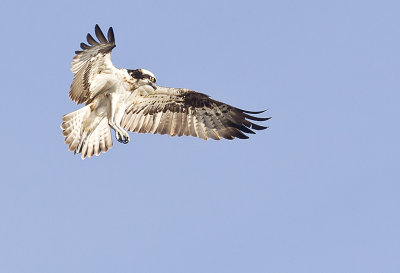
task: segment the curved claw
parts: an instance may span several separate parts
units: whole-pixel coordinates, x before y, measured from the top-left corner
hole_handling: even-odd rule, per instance
[[[127,133],[116,131],[116,137],[119,142],[125,144],[129,143],[129,135]]]

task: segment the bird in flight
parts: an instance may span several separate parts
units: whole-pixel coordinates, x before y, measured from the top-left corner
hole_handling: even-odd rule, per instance
[[[265,121],[269,118],[253,116],[265,111],[252,112],[240,109],[210,98],[209,95],[183,88],[174,88],[157,86],[155,74],[145,69],[131,69],[116,68],[112,63],[110,55],[115,45],[114,31],[110,26],[106,38],[98,25],[95,25],[96,41],[91,34],[87,34],[87,44],[80,43],[81,51],[75,51],[76,55],[73,59],[71,70],[74,74],[69,94],[70,99],[78,104],[85,103],[84,107],[63,116],[61,126],[63,135],[70,151],[81,154],[82,159],[106,152],[113,145],[110,127],[115,131],[115,136],[118,141],[125,144],[129,142],[130,137],[127,131],[139,133],[167,134],[171,136],[194,136],[206,140],[210,138],[217,140],[224,138],[230,140],[236,138],[245,139],[249,137],[243,133],[254,134],[254,130],[262,130],[268,128],[252,122],[257,121]]]

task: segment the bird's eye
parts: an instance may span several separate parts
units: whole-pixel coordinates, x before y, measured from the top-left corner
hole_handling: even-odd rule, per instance
[[[157,80],[153,77],[150,78],[153,83],[157,82],[155,81]]]

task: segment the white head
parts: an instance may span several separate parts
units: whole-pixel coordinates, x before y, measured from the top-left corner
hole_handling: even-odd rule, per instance
[[[134,70],[127,70],[128,74],[137,81],[137,84],[138,86],[149,85],[155,89],[157,88],[155,75],[151,72],[145,69],[138,69]]]

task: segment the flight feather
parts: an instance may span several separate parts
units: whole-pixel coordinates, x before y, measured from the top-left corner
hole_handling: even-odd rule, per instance
[[[115,46],[115,40],[113,30],[110,26],[108,33],[108,41],[105,37],[99,26],[95,25],[95,33],[99,43],[88,33],[87,36],[87,41],[90,45],[83,43],[79,44],[83,51],[75,51],[76,55],[73,59],[71,70],[74,74],[74,77],[69,94],[71,100],[79,104],[82,103],[88,103],[98,94],[96,93],[102,89],[100,88],[93,88],[93,86],[97,76],[102,73],[110,73],[116,69],[112,63],[110,55],[112,50]]]

